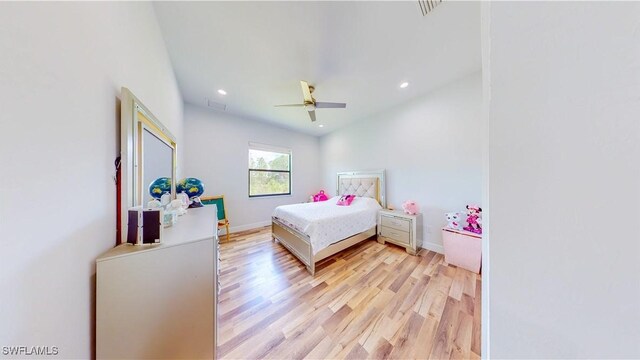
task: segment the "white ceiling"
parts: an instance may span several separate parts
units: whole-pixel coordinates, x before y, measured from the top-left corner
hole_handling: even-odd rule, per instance
[[[316,135],[325,134],[349,123],[398,105],[481,68],[480,41],[480,2],[445,1],[426,17],[421,16],[418,1],[401,2],[155,2],[155,8],[182,93],[186,102],[206,107],[206,99],[227,104],[227,112]],[[311,122],[304,108],[273,108],[275,104],[302,103],[302,95],[299,80],[305,80],[316,87],[314,95],[317,101],[347,102],[347,109],[317,109],[317,123]],[[405,89],[400,89],[399,84],[405,80],[411,84]],[[217,89],[227,90],[227,96],[218,94]]]

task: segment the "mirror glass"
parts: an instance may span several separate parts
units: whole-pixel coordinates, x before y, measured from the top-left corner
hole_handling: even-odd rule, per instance
[[[149,185],[157,179],[163,177],[172,178],[173,150],[169,145],[151,132],[147,128],[143,128],[143,161],[142,165],[143,169],[142,196],[144,205],[151,199],[149,192]]]

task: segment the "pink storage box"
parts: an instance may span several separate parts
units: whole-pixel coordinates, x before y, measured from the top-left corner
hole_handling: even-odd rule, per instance
[[[466,231],[447,228],[443,228],[442,233],[445,255],[445,261],[450,264],[472,271],[476,273],[480,273],[481,263],[481,256],[482,240],[481,235]]]

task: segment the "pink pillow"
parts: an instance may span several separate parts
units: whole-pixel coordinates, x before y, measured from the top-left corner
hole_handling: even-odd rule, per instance
[[[350,206],[356,196],[354,195],[343,195],[337,202],[336,204],[342,206]]]

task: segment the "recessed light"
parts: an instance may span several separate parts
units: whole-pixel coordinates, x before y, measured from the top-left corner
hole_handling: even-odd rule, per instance
[[[225,90],[221,89],[220,89],[219,88],[218,93],[222,95],[226,95],[227,93]]]
[[[320,129],[321,128],[325,126],[322,124],[319,125]]]
[[[408,82],[404,82],[400,84],[400,88],[406,88],[409,84]]]

